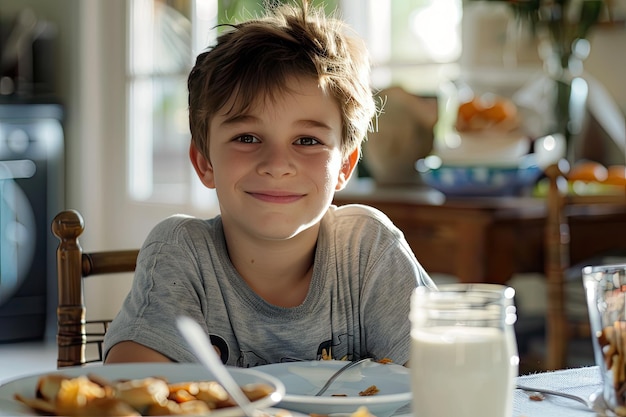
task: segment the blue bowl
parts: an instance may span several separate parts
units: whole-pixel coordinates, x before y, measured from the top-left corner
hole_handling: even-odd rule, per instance
[[[442,165],[437,168],[427,169],[420,172],[425,183],[431,187],[436,189],[449,196],[518,196],[529,190],[535,184],[542,174],[542,170],[536,164],[525,167],[503,167]]]

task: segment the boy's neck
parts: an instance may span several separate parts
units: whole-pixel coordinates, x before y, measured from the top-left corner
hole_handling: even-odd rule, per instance
[[[229,239],[227,233],[227,245],[230,259],[237,271],[254,292],[271,304],[283,307],[294,307],[301,304],[307,296],[313,272],[314,258],[319,227],[302,232],[296,237],[288,241],[266,242],[252,242],[246,239]]]

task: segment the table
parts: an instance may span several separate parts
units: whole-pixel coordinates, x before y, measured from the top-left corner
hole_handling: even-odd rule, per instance
[[[517,378],[519,383],[531,387],[552,389],[569,393],[583,397],[588,397],[601,388],[599,372],[597,366],[570,369],[551,372],[545,372],[522,376]],[[580,404],[570,400],[557,397],[545,396],[544,400],[539,402],[530,400],[525,392],[516,389],[514,393],[512,417],[590,417],[597,416],[594,412],[587,410]],[[402,407],[393,417],[412,417],[410,410],[410,404],[406,407]],[[55,369],[45,367],[36,372],[32,370],[25,371],[23,375],[28,375],[41,372],[53,371]],[[0,380],[0,385],[20,377],[21,373],[17,372],[4,381]]]
[[[504,284],[515,273],[544,272],[544,230],[546,211],[544,199],[529,197],[445,197],[437,191],[421,186],[393,187],[379,187],[367,180],[360,181],[335,195],[334,203],[338,205],[353,203],[370,205],[383,211],[403,232],[409,244],[420,262],[428,272],[450,274],[458,278],[462,282],[487,282]],[[625,247],[626,223],[623,208],[587,207],[571,215],[572,238],[571,261],[575,263],[616,245]]]
[[[601,389],[601,381],[598,366],[575,368],[550,372],[545,372],[517,377],[517,382],[521,385],[536,388],[543,388],[575,395],[584,398],[588,398]],[[580,403],[569,399],[553,396],[545,395],[542,401],[531,400],[527,392],[515,389],[514,393],[512,417],[598,417],[603,415],[587,409]],[[397,411],[392,417],[413,417],[410,404]]]
[[[576,395],[587,399],[594,393],[601,389],[601,382],[599,370],[596,366],[555,371],[522,376],[518,378],[520,384],[530,387],[550,389]],[[585,408],[582,404],[568,399],[546,395],[544,401],[536,401],[530,400],[527,393],[517,389],[514,394],[513,412],[512,417],[587,417],[601,415]]]

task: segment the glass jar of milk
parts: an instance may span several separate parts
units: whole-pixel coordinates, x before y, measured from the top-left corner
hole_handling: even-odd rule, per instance
[[[440,286],[438,292],[424,287],[417,288],[413,294],[410,314],[412,343],[410,359],[413,415],[418,416],[491,417],[510,417],[512,413],[512,400],[519,362],[514,327],[516,312],[513,300],[515,292],[513,288],[494,284],[450,284]]]

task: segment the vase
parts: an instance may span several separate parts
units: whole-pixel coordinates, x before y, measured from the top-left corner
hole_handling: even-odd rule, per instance
[[[583,76],[583,64],[590,51],[590,44],[587,38],[592,28],[599,20],[605,5],[603,0],[586,0],[579,2],[546,2],[538,9],[536,26],[540,35],[540,55],[544,60],[544,67],[548,75],[553,80],[555,125],[554,132],[563,135],[567,148],[566,155],[570,162],[577,160],[581,154],[584,143],[581,133],[586,121],[586,107],[588,92],[588,86]]]
[[[582,133],[587,121],[588,84],[583,75],[584,65],[584,60],[588,56],[590,48],[589,43],[586,39],[578,39],[573,42],[571,50],[566,53],[555,45],[551,45],[549,41],[540,44],[540,55],[543,60],[544,71],[547,78],[547,97],[551,102],[549,107],[552,111],[552,115],[545,115],[550,118],[548,134],[562,135],[566,148],[566,157],[571,163],[579,159],[584,146]]]

